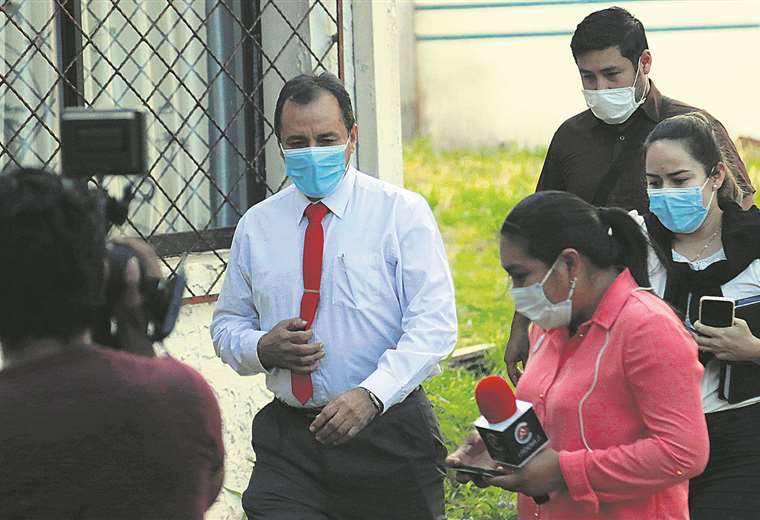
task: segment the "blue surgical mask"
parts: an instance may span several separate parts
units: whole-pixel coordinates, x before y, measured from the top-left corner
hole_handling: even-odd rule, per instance
[[[282,150],[285,164],[286,174],[292,181],[298,190],[308,197],[321,199],[328,196],[335,191],[346,171],[347,167],[345,157],[346,144],[326,147],[312,147]]]
[[[705,220],[715,192],[713,191],[707,206],[703,206],[703,198],[702,191],[710,180],[709,177],[701,187],[695,186],[684,188],[666,188],[648,189],[649,209],[658,219],[662,225],[674,233],[688,234],[698,230]]]
[[[559,259],[557,259],[540,282],[535,283],[527,287],[517,288],[511,288],[510,292],[514,302],[515,311],[521,314],[540,327],[545,330],[568,326],[572,318],[572,298],[576,283],[575,279],[572,279],[567,299],[561,302],[553,303],[547,297],[544,290],[544,285],[555,268]]]

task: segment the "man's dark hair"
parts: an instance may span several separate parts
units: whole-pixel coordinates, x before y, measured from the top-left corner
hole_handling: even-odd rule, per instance
[[[338,102],[346,129],[350,132],[355,123],[355,119],[350,97],[343,84],[337,77],[327,71],[319,75],[302,74],[286,82],[279,95],[276,105],[274,118],[275,136],[280,140],[281,120],[284,103],[289,100],[299,105],[306,105],[314,101],[324,91],[331,93]]]
[[[571,41],[571,48],[573,56],[576,61],[580,55],[590,51],[603,50],[612,47],[618,47],[622,56],[628,59],[637,68],[639,58],[644,50],[648,49],[648,45],[643,24],[628,11],[619,7],[612,7],[589,14],[578,24]]]
[[[85,187],[43,170],[24,168],[0,175],[0,338],[10,342],[34,338],[57,338],[65,341],[89,328],[99,298],[102,280],[105,248],[103,223],[95,199]]]

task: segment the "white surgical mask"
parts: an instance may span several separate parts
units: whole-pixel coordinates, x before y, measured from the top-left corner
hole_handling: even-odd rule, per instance
[[[573,278],[567,299],[558,303],[551,302],[546,296],[543,286],[557,265],[558,258],[541,281],[524,288],[511,288],[510,292],[514,302],[515,310],[545,330],[567,326],[571,323],[572,311],[572,299],[576,282]]]
[[[615,125],[623,123],[628,120],[638,107],[644,103],[648,89],[645,88],[641,99],[636,102],[635,95],[635,88],[640,69],[640,62],[637,66],[636,75],[632,86],[619,88],[599,90],[593,90],[583,89],[582,91],[587,105],[596,117],[606,123],[611,125]]]

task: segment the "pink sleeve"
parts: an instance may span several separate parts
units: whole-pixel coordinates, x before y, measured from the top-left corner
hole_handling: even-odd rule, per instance
[[[631,444],[590,451],[564,451],[560,453],[560,466],[571,496],[575,500],[589,503],[596,509],[600,503],[629,500],[653,493],[698,475],[704,470],[709,454],[708,436],[701,401],[699,385],[703,370],[697,359],[697,346],[674,316],[636,305],[638,314],[626,313],[632,323],[617,323],[629,329],[625,331],[624,362],[626,381],[638,404],[646,436]]]

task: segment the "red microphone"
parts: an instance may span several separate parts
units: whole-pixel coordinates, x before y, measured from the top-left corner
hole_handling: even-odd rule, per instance
[[[480,417],[474,423],[492,459],[504,465],[520,468],[524,465],[549,442],[548,438],[536,416],[531,404],[524,401],[516,400],[512,389],[504,379],[498,376],[487,376],[479,381],[475,390],[475,399],[481,413]],[[540,504],[549,500],[548,496],[533,497],[535,502]]]
[[[502,422],[512,416],[517,410],[516,400],[514,394],[504,378],[497,376],[487,376],[480,380],[476,386],[475,391],[475,399],[482,416],[491,424]]]

